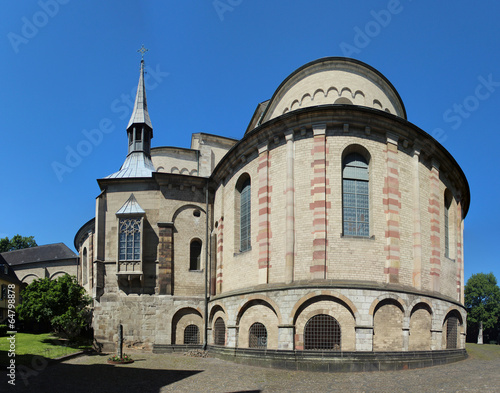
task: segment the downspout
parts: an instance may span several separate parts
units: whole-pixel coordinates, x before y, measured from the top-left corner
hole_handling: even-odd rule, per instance
[[[205,248],[205,288],[204,311],[204,339],[203,350],[207,350],[208,319],[208,274],[209,268],[208,270],[209,244],[209,187],[209,178],[207,178],[206,193],[206,225]]]

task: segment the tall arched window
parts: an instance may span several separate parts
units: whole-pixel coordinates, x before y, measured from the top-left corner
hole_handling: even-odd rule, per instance
[[[366,159],[360,153],[351,153],[346,156],[343,161],[343,231],[344,235],[369,237],[369,183],[368,164]]]
[[[267,348],[267,330],[263,324],[258,322],[251,325],[249,332],[249,348],[259,348],[263,349]]]
[[[88,278],[88,274],[87,270],[88,268],[87,255],[87,250],[85,247],[83,251],[82,262],[82,285],[88,284],[87,283]]]
[[[320,314],[313,317],[307,321],[304,330],[304,348],[312,350],[341,350],[341,331],[340,326],[336,319],[328,315]]]
[[[445,257],[450,257],[450,249],[449,245],[450,245],[449,239],[450,237],[450,233],[449,228],[450,230],[449,221],[449,213],[451,205],[451,197],[450,192],[446,189],[444,196],[444,233],[445,253]]]
[[[201,270],[201,256],[202,244],[200,240],[196,239],[191,242],[190,247],[190,270]]]
[[[217,345],[224,346],[225,344],[225,325],[224,320],[220,317],[215,321],[214,326],[214,344]]]
[[[239,179],[236,189],[239,199],[237,202],[236,207],[240,211],[236,213],[236,217],[239,222],[239,251],[242,252],[250,250],[251,246],[251,181],[247,174]]]
[[[191,324],[186,327],[184,331],[184,344],[199,344],[200,342],[199,333],[199,329],[197,325]]]

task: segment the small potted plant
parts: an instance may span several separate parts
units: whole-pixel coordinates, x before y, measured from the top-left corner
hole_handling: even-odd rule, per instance
[[[129,355],[125,354],[123,354],[122,357],[117,356],[119,355],[112,356],[108,358],[107,363],[112,364],[124,364],[133,363],[134,361]]]

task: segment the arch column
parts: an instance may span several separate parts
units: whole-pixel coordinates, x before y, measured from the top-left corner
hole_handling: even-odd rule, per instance
[[[235,348],[237,347],[237,339],[238,327],[234,325],[229,326],[228,324],[227,329],[226,347]]]
[[[356,351],[373,351],[373,326],[356,326],[355,329],[356,339],[355,343],[356,347]]]
[[[291,283],[294,279],[294,264],[295,242],[295,202],[294,173],[294,147],[293,130],[288,130],[285,132],[286,148],[286,185],[285,189],[286,211],[285,244],[285,283]]]
[[[431,248],[430,265],[431,287],[432,291],[440,292],[441,256],[440,233],[440,199],[439,176],[439,163],[433,159],[432,162],[432,168],[430,174],[430,194],[428,211],[431,215],[430,226],[430,238]]]
[[[269,174],[269,157],[268,142],[260,146],[258,150],[259,154],[258,171],[258,178],[259,184],[258,186],[259,224],[257,240],[259,249],[258,267],[259,271],[258,280],[259,284],[264,284],[268,283],[269,269],[269,244],[271,235],[270,234],[270,222],[269,218],[270,214],[270,197]]]
[[[327,192],[326,163],[326,124],[313,125],[313,148],[312,152],[313,160],[312,164],[313,172],[313,178],[311,181],[311,190],[312,202],[310,206],[313,218],[313,247],[312,264],[310,268],[311,279],[325,279],[327,274],[327,211],[326,190]]]
[[[421,227],[421,217],[420,194],[420,181],[419,176],[420,154],[420,147],[415,147],[413,158],[413,227],[414,231],[413,236],[413,264],[412,283],[415,288],[420,289],[422,288],[422,250]]]
[[[398,136],[388,133],[387,135],[386,158],[387,175],[385,180],[383,192],[384,196],[384,204],[386,219],[386,231],[385,235],[386,239],[386,261],[384,271],[387,283],[399,283],[400,255],[400,220],[401,194],[399,190],[399,174],[398,151]]]
[[[294,348],[294,329],[295,329],[294,325],[279,325],[278,328],[278,350],[293,350]]]

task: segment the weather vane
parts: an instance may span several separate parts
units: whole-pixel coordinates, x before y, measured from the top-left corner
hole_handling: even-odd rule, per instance
[[[141,53],[141,60],[145,59],[144,58],[144,53],[148,51],[148,49],[144,47],[143,43],[141,47],[137,52]]]

